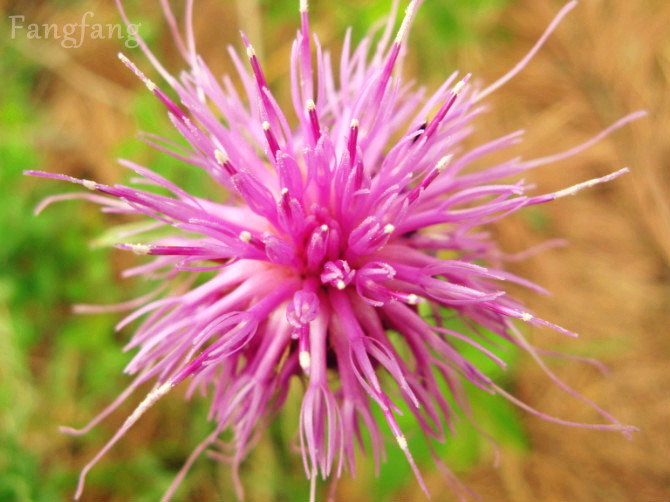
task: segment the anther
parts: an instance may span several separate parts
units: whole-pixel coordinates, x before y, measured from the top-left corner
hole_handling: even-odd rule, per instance
[[[138,69],[136,65],[129,60],[123,53],[119,52],[118,55],[119,59],[129,68],[135,73],[137,77],[141,79],[147,88],[151,93],[155,92],[157,88],[156,84],[149,79]]]
[[[309,371],[311,364],[311,357],[309,352],[305,350],[304,350],[299,353],[299,363],[302,369],[307,373],[309,373]]]
[[[276,159],[277,152],[279,149],[279,145],[277,140],[275,136],[272,132],[270,123],[267,121],[263,121],[262,126],[267,142],[273,157]]]
[[[351,165],[354,165],[356,154],[357,140],[359,128],[359,121],[356,119],[352,119],[350,126],[350,132],[347,146],[350,158]]]
[[[316,111],[316,104],[312,99],[308,99],[306,103],[306,109],[308,113],[310,119],[310,123],[312,128],[313,137],[315,142],[318,141],[321,134],[321,130]]]
[[[129,244],[127,245],[130,250],[137,255],[144,255],[149,254],[151,250],[151,246],[150,245],[142,244]]]
[[[94,182],[90,180],[82,180],[82,185],[86,188],[90,190],[95,191],[97,188],[97,183]]]
[[[399,29],[396,36],[394,43],[400,45],[405,37],[407,31],[412,22],[418,8],[418,0],[413,0],[407,8],[405,16]]]
[[[452,91],[454,95],[459,95],[465,85],[465,80],[461,80],[455,85]]]
[[[229,159],[227,155],[222,151],[218,149],[217,148],[214,152],[214,153],[216,160],[219,164],[223,166]]]
[[[408,444],[406,439],[404,435],[399,435],[395,437],[401,450],[406,451],[408,450]]]
[[[446,169],[450,163],[454,155],[450,154],[441,158],[438,162],[436,168],[438,174],[442,172]]]
[[[227,154],[223,151],[218,149],[214,149],[214,155],[216,160],[218,164],[222,166],[230,176],[232,176],[237,173],[236,169],[235,169],[230,161],[230,159]]]

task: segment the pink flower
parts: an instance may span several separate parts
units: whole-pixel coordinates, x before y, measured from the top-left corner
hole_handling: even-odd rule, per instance
[[[527,57],[495,83],[483,89],[455,72],[428,98],[401,79],[400,58],[420,0],[412,0],[394,37],[394,11],[374,51],[369,37],[353,50],[347,34],[338,73],[309,28],[306,0],[300,4],[301,20],[290,61],[294,117],[288,118],[271,93],[253,48],[243,35],[250,72],[231,49],[246,95],[241,98],[227,77],[218,81],[195,51],[191,26],[182,40],[166,1],[162,4],[188,68],[178,79],[168,74],[140,39],[142,49],[178,98],[176,102],[123,55],[119,57],[165,105],[170,120],[191,146],[185,151],[152,136],[146,141],[193,168],[203,169],[231,195],[225,200],[210,201],[191,195],[157,173],[129,161],[122,161],[148,187],[109,185],[31,170],[28,174],[77,183],[94,192],[77,196],[101,205],[104,212],[142,215],[153,221],[142,230],[171,229],[170,236],[153,241],[134,234],[138,244],[122,243],[117,247],[154,258],[126,273],[159,280],[157,293],[117,307],[134,311],[119,324],[119,328],[142,318],[127,348],[138,348],[126,371],[137,376],[126,392],[84,429],[72,433],[86,432],[145,381],[155,382],[154,388],[104,448],[82,471],[76,497],[81,495],[86,473],[157,400],[183,381],[211,397],[212,434],[198,446],[166,494],[168,500],[191,463],[228,428],[234,432],[227,454],[236,470],[271,417],[282,408],[291,378],[301,379],[306,386],[298,427],[306,475],[312,480],[312,501],[317,475],[339,477],[345,468],[353,472],[361,428],[368,429],[376,462],[383,451],[383,433],[388,428],[411,465],[422,488],[426,490],[396,416],[398,400],[405,400],[426,438],[443,441],[455,410],[439,388],[444,381],[457,405],[463,404],[462,380],[466,380],[485,391],[499,394],[551,422],[629,433],[633,430],[565,386],[547,369],[549,376],[568,392],[596,408],[608,424],[578,424],[540,414],[510,395],[455,350],[449,339],[465,340],[504,368],[505,363],[478,342],[478,326],[520,347],[545,366],[515,325],[516,321],[550,327],[571,337],[572,332],[534,316],[504,291],[505,281],[517,282],[542,293],[539,287],[502,269],[503,254],[481,227],[528,206],[543,203],[618,177],[627,169],[546,195],[529,195],[525,183],[500,181],[544,164],[576,154],[601,137],[640,115],[628,115],[593,139],[566,152],[536,160],[512,159],[475,172],[465,169],[475,160],[520,141],[519,131],[464,152],[461,146],[484,98],[520,71],[575,2],[567,3]],[[444,326],[439,310],[447,309],[473,328],[462,334]],[[426,303],[436,312],[434,323],[419,315],[418,303]],[[196,286],[194,280],[204,270],[216,270],[215,276]],[[400,333],[403,350],[390,342],[388,330]],[[379,406],[387,423],[376,423],[371,411]],[[93,312],[100,309],[84,305],[79,311]],[[39,209],[62,196],[46,200]]]

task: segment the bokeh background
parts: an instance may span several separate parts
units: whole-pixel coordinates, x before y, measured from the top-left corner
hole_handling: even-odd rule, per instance
[[[492,228],[507,252],[514,253],[551,238],[565,238],[569,245],[512,265],[513,270],[554,292],[547,298],[516,290],[532,311],[582,334],[579,340],[566,340],[545,329],[528,333],[539,346],[601,360],[610,368],[606,377],[591,366],[558,359],[548,360],[554,371],[576,389],[640,431],[631,442],[614,433],[565,428],[518,411],[500,399],[473,395],[473,413],[484,429],[498,440],[502,458],[496,466],[494,450],[467,421],[458,427],[458,435],[438,451],[483,501],[663,502],[670,497],[670,59],[670,3],[665,0],[584,0],[564,21],[529,67],[489,99],[491,111],[479,119],[473,144],[524,127],[528,139],[513,152],[529,158],[559,151],[588,139],[621,116],[639,109],[649,109],[649,116],[622,129],[577,157],[530,173],[540,192],[554,190],[630,165],[631,173],[612,182],[507,219]],[[143,395],[130,400],[86,436],[75,438],[59,434],[58,425],[82,426],[113,400],[130,380],[121,371],[131,356],[120,351],[129,331],[114,332],[117,315],[77,316],[70,311],[73,303],[115,303],[146,291],[147,284],[120,279],[121,270],[136,262],[132,256],[107,248],[109,226],[128,222],[98,214],[96,208],[76,201],[55,205],[36,218],[31,213],[41,199],[73,188],[22,176],[23,169],[42,169],[114,184],[128,178],[114,160],[121,155],[146,164],[198,194],[215,197],[217,192],[199,175],[152,151],[133,137],[139,129],[175,137],[159,104],[115,58],[122,49],[153,77],[148,63],[122,40],[84,40],[80,48],[66,48],[56,39],[29,39],[24,31],[11,36],[11,15],[25,15],[25,23],[64,25],[81,21],[83,12],[93,12],[92,23],[120,23],[112,1],[0,1],[0,502],[63,501],[72,497],[79,470],[117,429]],[[537,39],[563,3],[550,0],[426,0],[410,37],[406,71],[431,90],[456,67],[488,83],[514,65]],[[205,403],[195,400],[184,406],[179,390],[159,402],[90,473],[84,501],[157,501],[191,450],[209,431]],[[297,1],[243,0],[197,0],[195,22],[199,50],[216,73],[233,72],[225,46],[241,47],[237,29],[247,32],[262,58],[272,90],[287,104],[289,43],[298,25]],[[242,469],[250,502],[307,500],[308,485],[293,447],[298,403],[273,425]],[[345,476],[338,488],[336,501],[425,501],[404,461],[389,439],[389,460],[376,478],[370,462],[363,461],[355,479]],[[542,411],[571,420],[597,421],[593,412],[553,386],[528,356],[510,353],[511,371],[495,377],[516,395]],[[338,55],[345,27],[351,24],[356,41],[388,10],[389,2],[380,0],[327,2],[316,0],[311,5],[312,24],[325,46]],[[204,457],[197,462],[174,499],[188,501],[235,501],[229,469]],[[131,17],[171,71],[182,67],[155,2],[126,1]],[[448,502],[455,498],[420,446],[416,453],[437,502]]]

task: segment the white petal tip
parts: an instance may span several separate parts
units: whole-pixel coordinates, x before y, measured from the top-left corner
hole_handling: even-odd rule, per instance
[[[129,244],[127,245],[129,250],[131,250],[134,254],[139,255],[145,255],[149,254],[151,250],[151,246],[146,244],[141,244],[137,243],[139,244]]]
[[[129,426],[133,424],[154,404],[162,397],[169,392],[173,385],[171,381],[167,381],[151,391],[126,420],[123,427]]]
[[[311,364],[311,357],[309,352],[305,350],[304,350],[299,353],[299,363],[302,369],[306,372],[308,372],[310,368]]]
[[[226,163],[229,159],[227,155],[222,151],[218,149],[217,148],[214,152],[215,157],[218,164],[222,165]]]
[[[90,180],[82,180],[82,186],[83,186],[88,189],[93,191],[97,189],[97,183],[94,182]]]
[[[408,443],[404,435],[398,435],[397,437],[396,435],[396,440],[401,450],[406,451],[408,450]]]
[[[440,173],[446,169],[451,162],[453,155],[450,154],[443,157],[439,160],[437,165],[436,168],[439,173]]]
[[[452,94],[458,95],[461,93],[465,85],[465,81],[464,80],[460,80],[454,87],[452,91],[454,93]]]

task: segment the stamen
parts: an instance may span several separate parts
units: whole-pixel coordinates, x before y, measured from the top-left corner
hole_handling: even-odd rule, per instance
[[[359,121],[356,119],[352,119],[350,126],[350,132],[347,146],[349,154],[351,165],[353,166],[355,162],[357,144],[357,140],[359,129]]]
[[[459,83],[455,85],[451,92],[449,93],[449,97],[437,113],[433,120],[430,123],[425,130],[424,134],[429,138],[435,133],[445,117],[454,104],[465,84],[469,81],[471,74],[467,74]]]
[[[223,167],[230,176],[237,174],[237,171],[230,161],[229,157],[223,150],[215,149],[214,153],[217,163]]]
[[[454,94],[458,96],[462,90],[465,85],[465,80],[461,80],[455,85],[452,91],[453,93]]]
[[[290,197],[288,188],[283,188],[280,193],[280,197],[277,203],[280,205],[280,209],[287,218],[290,218],[291,209],[290,204]]]
[[[537,204],[564,197],[570,195],[574,195],[583,189],[592,187],[602,183],[610,181],[630,171],[627,167],[602,177],[589,180],[558,191],[553,193],[538,196],[530,198],[527,203],[528,205]]]
[[[454,155],[450,154],[441,158],[438,162],[436,169],[438,173],[438,174],[444,171],[446,168],[450,163]]]
[[[328,249],[327,244],[329,231],[329,227],[326,225],[321,225],[318,229],[314,229],[307,245],[307,263],[310,271],[315,271],[319,269],[326,255]]]
[[[322,284],[329,284],[339,290],[345,289],[350,282],[354,279],[356,273],[345,260],[338,260],[336,261],[328,261],[324,266],[320,277]]]
[[[151,391],[125,421],[121,427],[107,443],[87,465],[82,470],[80,474],[74,499],[79,500],[83,491],[87,474],[90,470],[111,447],[125,434],[128,429],[134,425],[141,416],[173,387],[176,383],[172,380],[169,380]]]
[[[262,126],[266,139],[267,139],[270,150],[274,159],[276,159],[277,152],[280,148],[277,140],[275,136],[272,132],[270,128],[270,123],[267,121],[263,121]]]
[[[153,93],[157,90],[156,84],[152,82],[149,78],[147,78],[139,68],[126,57],[123,53],[119,52],[118,57],[137,77],[141,79],[149,91]]]
[[[405,12],[405,16],[402,22],[390,51],[387,61],[380,77],[379,83],[374,100],[375,103],[380,103],[383,94],[388,83],[400,53],[400,48],[416,13],[420,2],[419,0],[412,0]]]
[[[320,125],[316,111],[316,104],[312,99],[308,99],[306,105],[306,109],[308,113],[312,130],[313,138],[316,143],[320,137],[321,133]]]
[[[601,183],[609,181],[629,171],[628,168],[625,168],[603,177],[593,179],[580,183],[562,190],[555,192],[555,198],[559,198],[570,195],[574,195],[578,192],[585,188],[589,188]]]
[[[215,157],[216,159],[219,164],[223,166],[229,160],[228,156],[222,151],[217,149],[214,151]]]
[[[173,385],[172,381],[168,381],[151,391],[135,410],[131,414],[126,420],[122,428],[126,428],[135,423],[139,418],[142,415],[162,397],[169,392]]]
[[[414,202],[419,196],[449,165],[454,155],[446,155],[439,160],[437,164],[426,177],[424,177],[418,185],[414,187],[408,195],[407,199],[410,204]]]
[[[298,38],[300,45],[299,50],[300,88],[302,99],[309,99],[314,97],[314,79],[312,61],[311,36],[310,32],[309,19],[307,8],[307,0],[301,0],[300,5],[300,9],[301,25],[300,34]]]
[[[405,12],[405,16],[397,33],[394,43],[400,45],[403,41],[413,21],[413,19],[418,9],[419,4],[419,0],[413,0],[408,6]]]
[[[142,71],[124,55],[119,52],[118,56],[121,61],[125,65],[144,83],[148,90],[161,100],[168,110],[177,118],[182,121],[186,121],[186,116],[182,110],[154,83],[144,75]],[[164,78],[172,83],[171,76],[163,74]]]
[[[244,33],[242,33],[243,42],[246,47],[246,52],[251,64],[252,68],[257,84],[261,94],[262,100],[264,97],[262,90],[268,87],[265,77],[256,54],[252,46]]]

